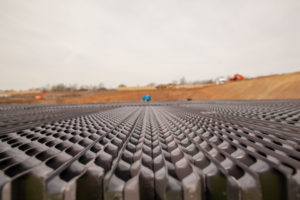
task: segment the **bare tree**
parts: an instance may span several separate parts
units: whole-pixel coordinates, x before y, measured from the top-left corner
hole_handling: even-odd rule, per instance
[[[70,91],[77,91],[78,89],[78,88],[77,84],[71,84],[69,87]]]
[[[88,91],[89,89],[89,87],[85,85],[83,85],[79,87],[79,91]]]
[[[106,90],[106,89],[103,83],[99,83],[97,87],[97,90]]]
[[[121,84],[117,87],[119,88],[126,87],[126,85],[125,84]]]
[[[147,84],[147,86],[155,86],[155,83],[151,82],[152,83]]]
[[[66,86],[62,83],[55,85],[51,87],[51,91],[65,91],[66,90]]]
[[[183,85],[186,84],[186,80],[185,77],[182,77],[179,82],[182,86]]]

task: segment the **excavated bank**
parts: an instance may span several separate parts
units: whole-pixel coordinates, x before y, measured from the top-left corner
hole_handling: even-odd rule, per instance
[[[0,106],[0,199],[152,199],[273,199],[300,199],[300,100],[281,100],[276,101],[207,101],[187,102],[96,104],[66,105],[22,105]]]

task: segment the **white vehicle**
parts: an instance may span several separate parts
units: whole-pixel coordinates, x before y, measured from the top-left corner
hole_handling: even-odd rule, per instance
[[[216,78],[215,82],[217,85],[226,83],[227,79],[224,77],[219,77],[217,78]]]

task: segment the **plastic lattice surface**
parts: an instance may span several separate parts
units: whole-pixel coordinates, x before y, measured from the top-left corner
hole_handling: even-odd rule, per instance
[[[273,199],[300,199],[300,100],[281,100],[279,101],[206,101],[184,102],[144,103],[86,104],[74,105],[26,105],[0,106],[0,199],[124,199],[128,200],[145,199],[241,199],[246,200]]]

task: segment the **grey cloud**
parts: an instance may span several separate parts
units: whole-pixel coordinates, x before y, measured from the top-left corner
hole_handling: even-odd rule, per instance
[[[58,83],[97,84],[101,82],[110,87],[115,87],[122,82],[128,85],[142,85],[151,82],[169,82],[184,76],[189,80],[198,80],[211,78],[221,75],[226,75],[238,72],[250,76],[274,73],[300,71],[300,28],[299,24],[300,14],[300,2],[296,0],[239,1],[235,0],[225,1],[216,0],[210,1],[184,1],[180,0],[166,1],[151,1],[135,0],[123,1],[69,0],[63,1],[13,0],[2,0],[0,6],[0,89],[23,89]]]

